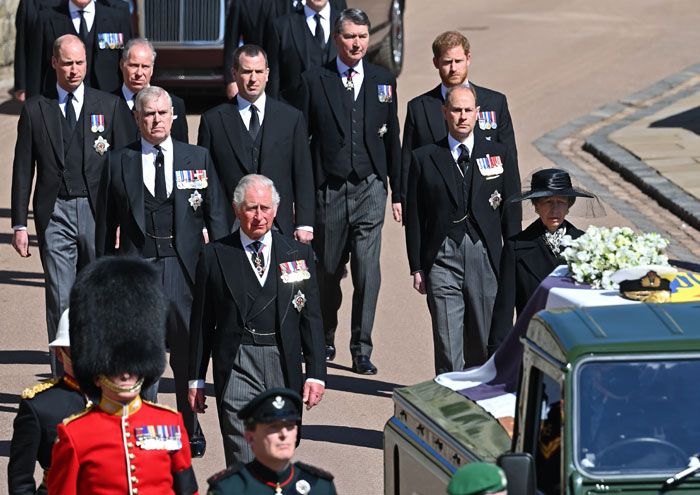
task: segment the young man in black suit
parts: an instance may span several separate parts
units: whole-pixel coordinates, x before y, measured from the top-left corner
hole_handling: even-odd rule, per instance
[[[30,95],[52,88],[56,81],[53,72],[48,69],[54,40],[65,34],[73,34],[81,38],[86,47],[87,63],[88,69],[85,80],[87,85],[106,92],[113,92],[121,85],[119,66],[120,53],[124,45],[131,37],[131,21],[128,11],[121,8],[110,7],[94,0],[65,0],[59,7],[43,9],[39,14],[39,19],[31,40],[30,51],[31,63],[28,68],[27,81],[27,89]]]
[[[334,40],[338,56],[325,65],[306,71],[302,77],[302,100],[311,138],[311,148],[317,193],[316,228],[314,240],[315,251],[319,258],[319,282],[328,360],[335,357],[335,334],[338,323],[337,314],[342,298],[340,284],[349,255],[354,288],[350,347],[354,372],[362,374],[375,374],[377,369],[371,361],[372,343],[371,336],[380,284],[380,264],[381,233],[389,185],[394,219],[401,222],[400,181],[400,150],[395,77],[386,70],[362,60],[368,48],[370,23],[366,14],[358,9],[345,9],[339,16],[334,26]]]
[[[468,39],[459,32],[449,31],[441,34],[435,39],[432,46],[434,66],[438,71],[442,83],[431,90],[414,98],[408,103],[406,118],[403,130],[402,153],[402,194],[405,195],[412,152],[422,146],[438,142],[448,135],[442,110],[445,94],[450,87],[461,86],[471,86],[475,89],[480,108],[477,118],[478,125],[474,132],[484,136],[485,140],[501,143],[507,146],[516,166],[518,165],[516,145],[512,122],[505,95],[493,90],[473,84],[468,78],[468,70],[471,63],[470,45]]]
[[[134,140],[138,139],[138,126],[132,116],[136,94],[141,90],[149,86],[153,74],[156,57],[156,52],[151,42],[144,38],[133,38],[127,42],[123,49],[120,64],[123,82],[121,86],[113,93],[124,100],[129,112],[127,120],[130,125],[130,131]],[[174,114],[171,135],[173,139],[188,144],[189,140],[185,104],[183,99],[169,93],[173,103]]]
[[[234,99],[211,109],[203,114],[200,123],[198,144],[209,149],[230,205],[234,189],[244,175],[254,173],[266,175],[275,183],[282,199],[275,221],[275,226],[284,234],[303,242],[310,242],[313,237],[315,193],[306,126],[301,111],[265,95],[269,71],[266,54],[259,46],[245,44],[234,53],[233,75],[239,86],[239,93]]]
[[[308,409],[319,403],[324,393],[326,370],[318,289],[315,278],[314,255],[311,247],[271,229],[280,198],[271,180],[261,175],[246,175],[234,190],[233,205],[241,227],[231,235],[205,246],[198,263],[191,323],[190,362],[190,404],[194,411],[202,414],[205,409],[204,384],[210,357],[213,361],[214,385],[227,465],[252,461],[253,453],[244,438],[244,423],[236,414],[254,397],[270,388],[287,387],[301,393]],[[305,365],[306,380],[302,372],[302,361]]]
[[[33,209],[41,259],[46,278],[46,311],[49,342],[54,340],[60,315],[67,308],[69,293],[77,270],[94,259],[94,214],[98,200],[98,190],[101,173],[107,162],[107,149],[124,146],[127,141],[118,97],[85,86],[83,82],[86,69],[86,58],[84,45],[76,35],[64,35],[54,42],[54,53],[51,62],[57,82],[47,96],[40,95],[27,99],[19,120],[12,179],[12,203],[13,246],[22,257],[29,257],[28,210],[33,180],[36,174],[36,184],[33,196]],[[60,375],[60,367],[52,354],[51,363],[53,375]]]
[[[173,111],[169,94],[160,87],[150,86],[136,94],[135,113],[141,139],[111,154],[100,184],[100,202],[97,213],[96,248],[98,255],[138,256],[152,261],[162,274],[163,288],[171,303],[167,334],[170,351],[170,364],[174,375],[178,410],[182,413],[192,446],[192,453],[195,458],[204,454],[204,441],[197,421],[188,404],[188,390],[189,322],[197,257],[207,238],[216,239],[229,233],[229,226],[226,214],[227,205],[208,152],[202,148],[171,139]]]
[[[420,294],[426,294],[432,321],[435,350],[435,373],[439,374],[481,364],[486,360],[490,323],[497,287],[497,277],[503,239],[520,230],[521,208],[517,206],[504,208],[504,199],[520,191],[519,173],[508,148],[502,144],[491,141],[474,131],[480,110],[474,88],[458,86],[448,90],[443,110],[448,129],[448,136],[437,143],[424,146],[413,152],[407,190],[406,239],[409,262],[414,287]]]

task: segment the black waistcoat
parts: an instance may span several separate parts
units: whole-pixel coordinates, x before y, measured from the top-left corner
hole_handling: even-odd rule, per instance
[[[350,136],[346,136],[343,145],[338,154],[337,161],[329,166],[329,174],[346,180],[354,172],[360,180],[375,172],[365,143],[364,134],[365,111],[365,84],[363,83],[356,99],[353,100],[353,91],[343,88],[343,110],[350,124],[345,128],[350,130]],[[342,84],[340,77],[337,84]]]
[[[329,61],[330,46],[333,41],[330,37],[323,49],[319,46],[309,28],[305,26],[306,47],[310,62],[312,67],[320,66],[323,65]]]
[[[144,184],[145,241],[144,248],[142,254],[145,258],[168,257],[176,256],[176,252],[174,248],[174,221],[173,194],[163,201],[157,200]]]
[[[263,120],[261,124],[260,129],[254,141],[253,140],[241,117],[238,121],[241,132],[244,136],[243,140],[239,144],[243,149],[242,156],[247,157],[249,161],[248,164],[243,164],[250,167],[249,170],[253,173],[260,173],[260,161],[262,137],[265,129],[265,124],[266,120]]]
[[[466,174],[463,176],[457,164],[453,163],[452,169],[454,174],[454,181],[460,185],[458,200],[458,206],[453,214],[451,227],[447,235],[460,245],[464,238],[464,234],[468,234],[472,242],[476,243],[480,238],[471,207],[471,193],[474,170],[476,164],[471,159]]]
[[[63,141],[64,155],[64,168],[62,172],[62,180],[59,189],[58,195],[63,198],[82,197],[86,197],[88,193],[87,186],[83,173],[83,165],[84,157],[83,144],[84,140],[83,135],[85,112],[84,104],[78,119],[75,128],[71,129],[65,118],[61,118],[61,132]]]
[[[263,286],[260,285],[258,276],[249,263],[245,263],[243,271],[243,282],[246,288],[245,295],[245,309],[243,313],[244,321],[245,326],[251,329],[255,329],[260,332],[265,333],[276,331],[277,319],[277,306],[275,303],[277,296],[277,266],[269,266],[266,280]],[[274,243],[269,258],[271,260],[265,259],[266,263],[270,263],[274,258]],[[250,252],[246,249],[246,255],[250,257]]]

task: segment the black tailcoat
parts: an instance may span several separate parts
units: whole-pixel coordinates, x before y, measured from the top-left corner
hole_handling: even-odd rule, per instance
[[[252,164],[250,150],[246,143],[250,144],[250,137],[240,115],[236,99],[213,108],[203,114],[200,122],[198,144],[209,150],[227,198],[231,205],[234,189],[244,175],[258,173],[266,176],[273,181],[281,197],[275,223],[283,234],[292,235],[295,226],[304,225],[313,227],[315,216],[315,193],[306,126],[301,111],[267,96],[264,117],[262,124],[259,165],[257,171]]]
[[[145,213],[141,142],[139,140],[111,154],[108,165],[105,169],[100,186],[101,201],[98,210],[96,225],[96,251],[98,256],[108,254],[140,256],[145,244]],[[174,177],[172,193],[174,205],[174,232],[175,250],[190,283],[194,282],[198,254],[203,244],[202,228],[207,227],[210,240],[225,236],[229,230],[226,211],[230,209],[226,202],[208,152],[201,147],[173,141],[173,176],[177,170],[207,170],[208,186],[198,190],[202,197],[202,204],[196,210],[188,203],[194,189],[178,189]],[[117,226],[120,233],[118,250],[114,249]]]
[[[403,187],[404,195],[408,177],[411,160],[411,153],[419,147],[438,142],[447,136],[447,127],[442,110],[443,100],[441,90],[441,84],[431,90],[414,98],[408,103],[406,117],[403,131],[402,154]],[[482,129],[477,125],[474,131],[476,135],[483,135],[487,140],[504,144],[509,148],[509,152],[516,166],[518,165],[517,152],[512,122],[506,98],[502,93],[486,88],[472,84],[477,94],[477,103],[481,112],[492,111],[496,113],[496,128]]]
[[[246,288],[241,283],[243,270],[252,270],[240,238],[240,230],[203,248],[198,264],[190,329],[190,379],[205,379],[210,357],[213,361],[214,384],[217,401],[221,400],[244,331],[242,325],[245,317],[242,313],[246,307]],[[301,392],[303,386],[302,365],[304,360],[306,377],[325,380],[326,370],[323,329],[321,321],[318,288],[316,284],[314,256],[311,247],[272,231],[273,258],[270,262],[268,277],[275,277],[277,285],[276,306],[265,309],[276,311],[280,350],[287,387]],[[280,263],[304,260],[312,278],[294,283],[284,283],[280,276]],[[292,303],[299,291],[307,298],[300,312]]]
[[[33,208],[39,243],[43,246],[44,233],[49,221],[62,180],[61,173],[64,168],[64,143],[62,135],[62,114],[56,97],[51,98],[40,95],[27,100],[20,115],[13,167],[12,188],[12,225],[27,225],[28,209],[33,179],[36,174],[36,183],[33,198]],[[84,101],[81,112],[83,116],[83,173],[88,189],[88,197],[94,214],[96,210],[100,178],[103,170],[107,166],[108,153],[101,155],[93,148],[99,135],[108,141],[112,150],[128,144],[123,114],[119,109],[120,100],[112,95],[85,86]],[[90,115],[104,115],[105,132],[92,132]]]
[[[457,166],[449,148],[448,139],[444,138],[440,142],[422,147],[414,152],[408,184],[405,234],[411,273],[421,270],[428,276],[436,255],[450,228],[452,220],[458,216],[457,210],[461,193],[461,185],[455,181],[453,169]],[[497,276],[503,240],[521,228],[521,207],[517,206],[505,207],[505,199],[520,191],[520,180],[517,168],[506,146],[486,140],[483,136],[475,135],[475,141],[470,167],[477,167],[474,171],[470,194],[471,200],[471,210],[488,253],[492,268]],[[503,174],[487,180],[478,170],[476,159],[487,156],[500,156],[503,164]],[[495,208],[489,203],[500,194],[500,203]]]

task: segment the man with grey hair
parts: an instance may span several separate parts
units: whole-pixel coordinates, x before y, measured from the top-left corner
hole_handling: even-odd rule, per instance
[[[173,117],[172,103],[167,92],[158,86],[150,86],[138,92],[135,103],[135,115],[141,138],[130,145],[111,154],[100,184],[100,203],[97,210],[96,241],[97,255],[139,256],[152,261],[162,273],[163,287],[172,304],[166,333],[170,351],[170,364],[174,374],[177,403],[187,428],[194,456],[203,455],[203,442],[197,421],[187,402],[189,341],[188,328],[197,256],[204,243],[203,228],[213,240],[229,233],[225,199],[209,154],[205,149],[173,140],[170,135]]]
[[[272,181],[265,176],[252,174],[243,177],[234,191],[233,204],[241,228],[230,235],[206,246],[200,255],[197,272],[190,330],[190,405],[195,412],[205,412],[204,384],[210,357],[213,361],[214,385],[227,465],[252,461],[254,455],[244,438],[244,424],[236,415],[251,399],[270,388],[287,387],[301,393],[308,409],[319,403],[324,393],[326,370],[318,290],[315,278],[314,254],[310,246],[299,242],[272,229],[280,198]],[[306,379],[302,373],[302,360],[305,365]]]
[[[154,66],[157,54],[151,42],[145,38],[133,38],[127,42],[121,54],[120,65],[123,83],[114,93],[125,101],[129,112],[133,112],[136,94],[143,89],[150,86],[150,82],[154,71]],[[183,99],[169,93],[173,104],[174,114],[171,134],[172,138],[185,143],[189,143],[185,104]],[[130,116],[126,120],[130,125],[130,134],[134,139],[138,139],[138,128],[135,120]]]

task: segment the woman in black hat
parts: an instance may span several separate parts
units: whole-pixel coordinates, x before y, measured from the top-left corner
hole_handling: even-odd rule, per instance
[[[565,263],[561,257],[563,249],[561,242],[565,235],[577,238],[584,233],[564,219],[578,198],[589,198],[594,200],[585,206],[589,207],[585,216],[598,216],[594,209],[602,209],[595,195],[573,186],[569,173],[560,169],[550,168],[537,171],[532,175],[530,190],[509,199],[510,204],[531,200],[535,210],[539,217],[524,230],[508,239],[504,244],[500,263],[498,289],[493,314],[489,338],[489,353],[493,354],[498,346],[505,338],[513,326],[513,308],[519,314],[539,284],[559,265]]]

